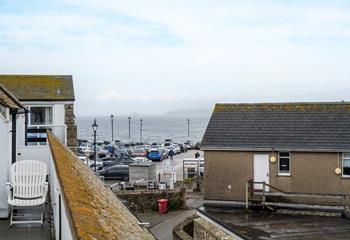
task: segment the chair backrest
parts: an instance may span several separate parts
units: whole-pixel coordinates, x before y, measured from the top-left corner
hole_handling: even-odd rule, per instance
[[[22,160],[11,165],[10,174],[10,178],[11,184],[13,188],[13,198],[21,198],[25,199],[32,198],[37,198],[42,197],[45,193],[44,189],[45,185],[47,172],[47,168],[46,164],[40,161],[34,160]]]

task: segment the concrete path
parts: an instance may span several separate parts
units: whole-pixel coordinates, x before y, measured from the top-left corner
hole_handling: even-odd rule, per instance
[[[150,231],[155,235],[158,240],[169,240],[173,239],[172,234],[173,228],[187,218],[195,214],[195,210],[185,210],[183,211],[177,211],[174,215],[162,222],[150,228]]]
[[[147,222],[150,223],[150,231],[155,235],[158,240],[172,240],[172,232],[174,227],[183,221],[187,218],[195,214],[195,209],[203,204],[203,196],[199,193],[186,193],[186,200],[187,206],[190,210],[171,211],[165,214],[160,214],[156,212],[141,213],[136,216],[143,222]]]

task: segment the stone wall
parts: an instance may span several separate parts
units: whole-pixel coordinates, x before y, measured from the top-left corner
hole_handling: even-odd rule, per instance
[[[74,152],[76,152],[77,142],[77,127],[75,123],[74,104],[66,104],[65,107],[65,123],[67,127],[67,146]]]
[[[237,239],[227,234],[223,231],[217,227],[202,218],[196,218],[192,221],[194,221],[194,240],[224,240],[222,239],[229,240],[234,240]]]
[[[193,224],[194,226],[193,219],[194,219],[198,217],[197,215],[194,215],[187,218],[182,222],[174,227],[173,232],[173,240],[193,240]]]
[[[168,208],[171,212],[171,210],[181,210],[186,208],[185,189],[179,189],[181,190],[164,191],[160,191],[156,190],[152,191],[144,190],[146,191],[137,191],[133,192],[127,191],[126,192],[122,191],[113,191],[118,197],[126,202],[125,204],[134,212],[139,212],[137,213],[148,211],[158,211],[158,207],[157,200],[160,199],[168,199]]]

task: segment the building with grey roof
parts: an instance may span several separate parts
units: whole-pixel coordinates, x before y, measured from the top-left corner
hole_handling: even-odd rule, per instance
[[[202,141],[202,149],[205,153],[205,187],[204,192],[206,200],[246,201],[246,184],[247,180],[259,182],[264,182],[284,191],[298,193],[341,194],[350,194],[350,103],[343,102],[335,103],[271,103],[249,104],[217,104],[212,115]]]

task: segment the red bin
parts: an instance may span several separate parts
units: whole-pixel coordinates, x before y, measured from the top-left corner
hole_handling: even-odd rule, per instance
[[[163,214],[167,212],[168,199],[159,199],[158,201],[157,199],[158,205],[158,210],[160,214]]]

